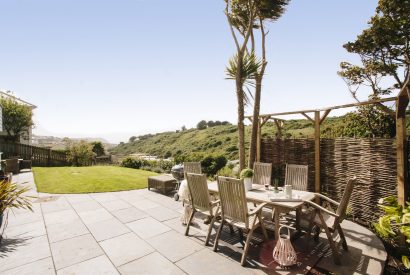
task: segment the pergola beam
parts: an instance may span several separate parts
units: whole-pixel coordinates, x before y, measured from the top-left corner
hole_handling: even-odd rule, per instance
[[[376,103],[381,103],[385,102],[396,101],[397,97],[388,97],[390,98],[385,98],[376,100],[372,100],[368,101],[354,103],[348,104],[340,105],[319,109],[301,110],[297,111],[285,112],[266,114],[263,114],[258,117],[266,117],[281,116],[288,115],[299,114],[306,113],[304,114],[310,113],[314,113],[317,111],[324,111],[341,109],[345,108],[362,106],[375,104]],[[246,118],[252,118],[252,116],[246,116]]]

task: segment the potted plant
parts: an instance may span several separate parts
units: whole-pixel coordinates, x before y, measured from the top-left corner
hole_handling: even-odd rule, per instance
[[[4,225],[7,218],[7,211],[14,208],[21,209],[28,209],[32,211],[32,207],[29,195],[28,197],[23,194],[29,190],[29,188],[19,188],[16,183],[12,183],[11,181],[7,180],[1,180],[0,183],[0,229],[5,230]],[[1,241],[2,231],[0,231],[0,239]]]
[[[245,188],[246,191],[248,191],[252,189],[252,184],[253,170],[249,168],[246,168],[242,170],[240,174],[240,178],[244,180]]]

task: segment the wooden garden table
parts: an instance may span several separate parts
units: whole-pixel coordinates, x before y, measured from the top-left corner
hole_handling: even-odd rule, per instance
[[[305,201],[309,200],[310,201],[314,199],[315,197],[314,193],[305,191],[292,190],[292,197],[298,197],[300,201],[272,201],[268,195],[269,194],[273,194],[273,190],[265,190],[264,186],[253,184],[253,189],[246,191],[246,197],[249,202],[258,203],[267,203],[268,207],[271,207],[275,209],[274,213],[275,235],[275,239],[278,239],[279,235],[278,230],[280,226],[279,222],[280,214],[283,213],[287,213],[291,211],[296,211],[296,230],[300,232],[300,217],[301,209]],[[218,193],[218,189],[217,182],[209,182],[208,185],[209,192],[216,194]]]

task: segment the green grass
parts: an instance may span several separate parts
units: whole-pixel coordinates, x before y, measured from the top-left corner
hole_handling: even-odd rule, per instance
[[[156,175],[156,173],[142,170],[111,166],[93,166],[91,167],[48,167],[50,168],[37,167],[33,168],[35,181],[38,192],[51,193],[81,193],[104,192],[117,191],[147,188],[147,179],[149,176]]]

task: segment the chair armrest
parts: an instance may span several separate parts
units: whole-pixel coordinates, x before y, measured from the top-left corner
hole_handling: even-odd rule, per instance
[[[322,194],[318,193],[314,193],[315,195],[316,196],[321,198],[337,206],[339,206],[340,203],[333,200],[327,197]]]
[[[318,210],[328,214],[334,217],[338,218],[339,216],[336,214],[321,206],[311,201],[307,200],[304,202],[306,203]]]
[[[266,206],[267,204],[268,203],[263,203],[259,205],[254,209],[248,213],[248,216],[251,216],[256,214],[262,210],[262,208]]]

